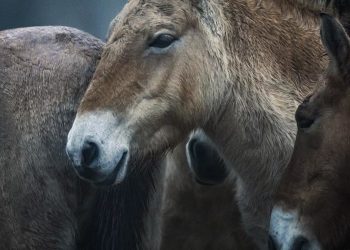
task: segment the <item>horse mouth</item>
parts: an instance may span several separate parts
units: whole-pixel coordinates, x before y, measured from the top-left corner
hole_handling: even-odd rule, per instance
[[[127,173],[128,153],[129,152],[125,151],[122,156],[120,160],[116,166],[115,167],[111,174],[110,173],[104,181],[95,183],[96,185],[101,186],[110,186],[123,181],[126,177]],[[120,177],[120,178],[117,177],[121,176]]]
[[[114,168],[106,169],[100,167],[92,169],[90,168],[80,168],[76,169],[78,176],[82,179],[86,181],[91,183],[96,186],[103,187],[111,186],[117,184],[121,182],[126,178],[127,172],[128,155],[129,155],[127,151],[124,151],[120,159],[117,163]]]

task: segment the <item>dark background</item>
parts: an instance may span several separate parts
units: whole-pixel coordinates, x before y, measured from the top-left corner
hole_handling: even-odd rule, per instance
[[[21,27],[35,26],[52,25],[61,25],[74,27],[92,34],[104,40],[110,22],[122,8],[127,1],[128,0],[0,0],[0,30]]]

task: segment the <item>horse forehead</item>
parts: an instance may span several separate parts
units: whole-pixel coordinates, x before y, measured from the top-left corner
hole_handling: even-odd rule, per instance
[[[159,14],[161,14],[165,16],[171,16],[177,13],[179,13],[179,11],[190,11],[191,9],[191,1],[193,0],[133,0],[128,3],[128,12],[135,15],[144,15],[148,13],[155,12]]]
[[[176,7],[180,6],[179,5],[179,4],[173,1],[150,1],[149,6],[149,7],[154,9],[155,11],[159,12],[164,15],[169,16],[173,15],[176,11]]]
[[[192,8],[186,2],[188,1],[177,0],[162,2],[161,0],[157,0],[147,1],[149,0],[141,1],[136,0],[127,4],[124,9],[112,22],[110,26],[110,30],[108,32],[108,39],[116,40],[126,35],[131,36],[142,33],[146,33],[153,27],[162,27],[165,23],[169,26],[177,26],[186,23],[191,15]]]

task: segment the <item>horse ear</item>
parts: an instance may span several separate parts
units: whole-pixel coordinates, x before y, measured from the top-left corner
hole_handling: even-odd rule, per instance
[[[336,63],[337,68],[340,69],[340,66],[348,64],[350,53],[350,40],[344,28],[336,18],[331,16],[327,14],[321,14],[321,35],[322,41],[327,50],[332,62]]]
[[[224,182],[229,173],[226,165],[224,161],[213,142],[206,136],[204,131],[200,130],[196,130],[191,136],[186,146],[186,153],[189,166],[191,171],[198,182],[205,185],[215,185]]]

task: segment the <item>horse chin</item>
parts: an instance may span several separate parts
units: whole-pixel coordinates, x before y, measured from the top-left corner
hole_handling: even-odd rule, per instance
[[[123,182],[126,179],[128,172],[129,155],[128,152],[124,152],[121,157],[119,161],[112,171],[109,175],[107,175],[106,179],[101,182],[94,183],[96,184],[94,185],[101,186],[109,186],[116,185]]]

